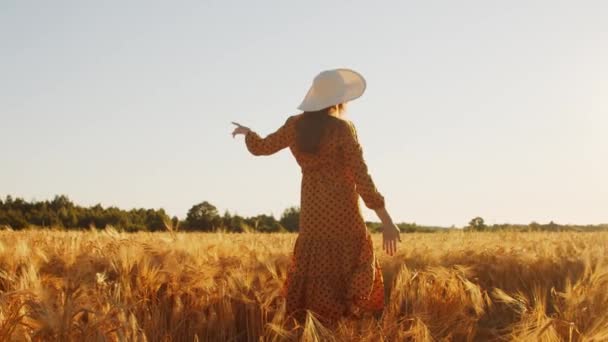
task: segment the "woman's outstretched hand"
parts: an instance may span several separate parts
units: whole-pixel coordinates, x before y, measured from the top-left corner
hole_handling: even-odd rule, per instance
[[[383,236],[383,248],[387,254],[393,256],[397,249],[397,242],[401,242],[400,231],[398,227],[394,224],[387,210],[383,207],[375,210],[378,217],[381,221],[383,225],[381,229]]]
[[[237,126],[232,133],[233,139],[236,135],[241,134],[246,135],[250,130],[249,128],[241,125],[235,122],[233,122],[231,123]]]
[[[383,248],[386,252],[386,253],[390,255],[394,255],[397,250],[397,242],[401,242],[400,231],[398,227],[395,224],[391,223],[389,224],[384,224],[382,228],[383,240]]]

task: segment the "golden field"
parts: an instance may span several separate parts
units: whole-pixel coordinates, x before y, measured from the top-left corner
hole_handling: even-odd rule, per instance
[[[125,234],[111,229],[103,231],[66,232],[60,231],[0,231],[0,340],[127,341],[278,341],[286,340],[389,341],[411,340],[416,341],[608,341],[608,233],[526,233],[506,232],[486,233],[458,232],[427,234],[403,234],[399,253],[391,258],[379,250],[381,235],[373,236],[383,269],[387,295],[385,312],[381,318],[367,317],[358,321],[342,321],[335,330],[327,330],[310,315],[305,325],[293,327],[284,320],[284,302],[278,296],[296,234],[158,233]]]

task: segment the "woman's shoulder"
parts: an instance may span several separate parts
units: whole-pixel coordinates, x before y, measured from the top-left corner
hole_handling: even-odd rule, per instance
[[[356,134],[355,126],[352,121],[346,119],[340,118],[334,116],[330,116],[330,131],[336,132],[339,137],[348,137]],[[304,113],[299,113],[297,114],[289,115],[284,123],[289,126],[293,126],[304,117]]]
[[[340,118],[336,118],[335,117],[337,126],[339,127],[342,133],[348,135],[355,134],[356,130],[353,122],[349,120]]]
[[[285,122],[288,123],[294,123],[298,121],[302,116],[303,113],[299,113],[299,114],[288,115],[288,116]]]

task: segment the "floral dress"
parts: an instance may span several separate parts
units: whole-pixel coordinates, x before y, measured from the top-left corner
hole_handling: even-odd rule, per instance
[[[384,198],[377,190],[366,166],[354,126],[348,121],[335,118],[332,130],[321,139],[318,152],[314,154],[299,151],[296,146],[295,124],[303,114],[290,116],[277,131],[264,138],[251,131],[244,136],[247,147],[253,155],[271,155],[288,146],[302,170],[299,234],[296,240],[286,280],[281,293],[286,299],[287,314],[299,320],[304,319],[306,310],[314,312],[322,321],[335,322],[344,315],[382,311],[384,304],[384,290],[382,273],[374,251],[370,234],[367,229],[359,207],[359,194],[369,209],[384,208]]]

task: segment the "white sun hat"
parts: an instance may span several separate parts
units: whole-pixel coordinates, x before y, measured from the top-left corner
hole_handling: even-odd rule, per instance
[[[354,100],[362,96],[366,88],[366,82],[362,75],[353,70],[342,68],[323,71],[315,77],[313,83],[301,104],[299,105],[298,109],[304,111],[316,111],[342,103]]]

